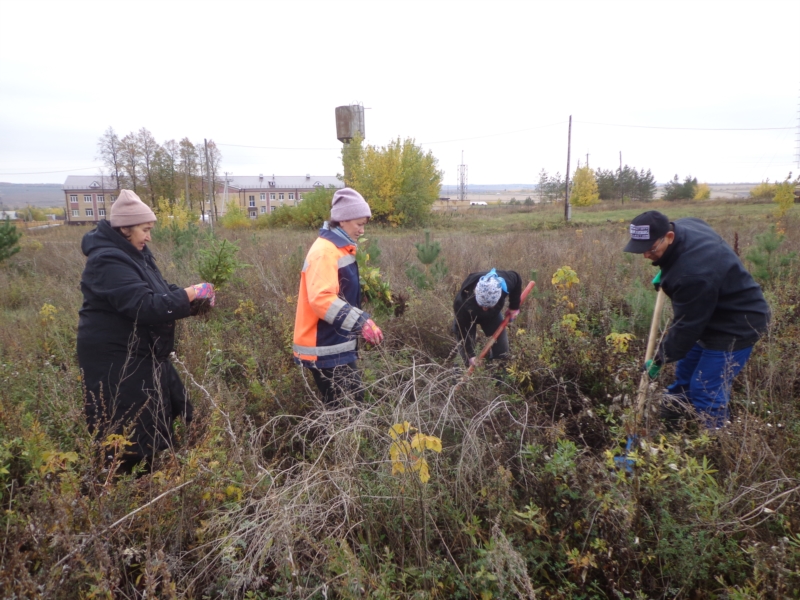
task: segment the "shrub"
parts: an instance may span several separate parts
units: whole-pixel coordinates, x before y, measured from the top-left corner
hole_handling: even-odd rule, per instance
[[[18,243],[22,235],[17,229],[16,226],[11,224],[9,217],[6,217],[5,221],[0,226],[0,263],[6,260],[21,250]]]

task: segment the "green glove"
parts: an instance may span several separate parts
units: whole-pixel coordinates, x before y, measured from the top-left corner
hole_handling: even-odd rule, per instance
[[[651,379],[656,379],[658,376],[662,367],[660,364],[656,364],[653,360],[647,360],[645,364],[645,370],[650,378]]]
[[[652,283],[657,291],[659,291],[661,286],[661,282],[662,272],[660,269],[659,271],[655,277],[653,278]]]

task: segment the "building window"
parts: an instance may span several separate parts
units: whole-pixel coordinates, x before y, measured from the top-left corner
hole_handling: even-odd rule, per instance
[[[85,211],[86,216],[93,216],[93,209],[89,208],[88,207]]]
[[[283,201],[284,199],[284,193],[279,193],[279,200]]]
[[[111,203],[113,204],[115,201],[117,197],[116,195],[111,195],[110,198]]]
[[[272,213],[273,212],[277,209],[276,208],[275,206],[271,206],[270,208]]]
[[[289,193],[288,198],[290,200],[294,200],[294,193]]]
[[[301,200],[303,199],[303,193],[298,193],[298,199]]]
[[[262,202],[266,200],[266,193],[261,193],[260,195],[260,199]]]
[[[72,212],[72,216],[74,217],[78,217],[79,215],[79,210],[77,209],[73,209]]]
[[[255,197],[254,195],[250,195],[249,198],[249,206],[251,207],[255,207]]]
[[[270,193],[270,200],[275,200],[276,198],[276,197],[275,193]]]
[[[266,212],[266,208],[267,207],[264,206],[260,207],[260,212],[263,214],[267,213]]]
[[[98,203],[104,203],[104,195],[101,194],[97,196],[97,199]]]
[[[105,208],[99,208],[98,211],[98,216],[103,217],[107,216],[106,215],[106,211]]]
[[[79,202],[78,201],[78,196],[76,195],[70,195],[70,202],[75,203]]]
[[[84,202],[87,203],[92,203],[92,195],[90,194],[86,194],[88,195],[84,195]]]

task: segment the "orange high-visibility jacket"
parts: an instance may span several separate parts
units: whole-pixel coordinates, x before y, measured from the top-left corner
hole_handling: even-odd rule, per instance
[[[361,295],[355,245],[338,233],[323,226],[320,235],[309,250],[302,269],[295,323],[293,350],[295,361],[309,367],[328,368],[353,362],[357,357],[357,338],[370,315],[361,310]]]

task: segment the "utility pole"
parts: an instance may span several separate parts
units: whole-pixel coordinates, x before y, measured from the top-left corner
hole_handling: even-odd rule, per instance
[[[571,219],[571,208],[569,200],[569,189],[570,167],[571,137],[571,128],[572,118],[571,114],[569,118],[568,141],[568,145],[567,164],[565,182],[565,221],[569,222]]]
[[[624,205],[624,195],[622,169],[622,154],[620,150],[619,155],[620,160],[619,173],[620,190],[621,196],[621,205]]]
[[[589,157],[590,155],[587,151],[586,158],[586,167],[589,168]]]
[[[205,159],[206,165],[206,175],[208,179],[208,186],[210,203],[209,208],[209,222],[213,230],[213,221],[216,217],[216,210],[214,213],[214,217],[211,216],[211,206],[213,202],[212,198],[213,194],[211,175],[209,163],[207,140],[204,138]]]

